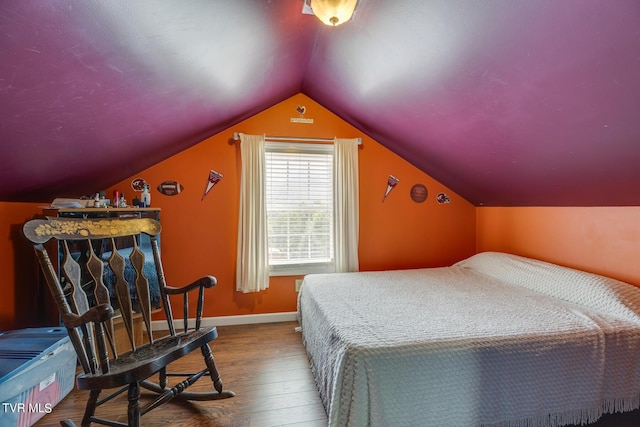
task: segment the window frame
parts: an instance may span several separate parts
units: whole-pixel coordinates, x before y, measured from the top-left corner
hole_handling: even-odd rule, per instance
[[[330,230],[331,234],[330,241],[331,249],[330,247],[331,260],[327,262],[308,262],[284,264],[278,264],[272,265],[269,261],[269,276],[287,276],[302,275],[316,273],[326,273],[335,272],[335,237],[333,236],[335,224],[335,206],[333,200],[333,170],[330,174],[331,184],[331,221]],[[327,143],[313,143],[298,141],[281,142],[267,141],[265,144],[265,154],[270,152],[304,154],[329,154],[334,161],[333,144]],[[265,161],[266,174],[268,174],[268,161]],[[267,214],[267,224],[269,224],[269,218]],[[268,206],[268,194],[266,202]]]

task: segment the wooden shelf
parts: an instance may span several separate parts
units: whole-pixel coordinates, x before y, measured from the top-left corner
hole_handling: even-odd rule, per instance
[[[63,208],[47,207],[43,207],[43,211],[46,216],[58,216],[59,213],[85,213],[89,214],[104,213],[117,213],[144,212],[158,212],[162,209],[158,208],[151,208],[153,207],[143,208],[135,207],[131,207],[121,208],[93,208],[89,207],[85,208]],[[49,212],[54,215],[48,215]]]

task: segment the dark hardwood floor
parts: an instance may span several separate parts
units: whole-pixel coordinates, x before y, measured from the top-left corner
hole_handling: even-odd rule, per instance
[[[213,342],[212,348],[226,388],[235,391],[237,395],[233,398],[221,401],[166,404],[144,416],[142,425],[146,427],[166,426],[213,427],[265,427],[272,426],[307,427],[326,426],[327,419],[311,374],[305,350],[301,342],[300,334],[294,330],[298,322],[219,327],[219,338]],[[70,418],[79,426],[88,393],[74,389],[54,410],[39,421],[36,426],[59,426],[59,419]],[[625,414],[606,415],[590,427],[640,427],[640,410]],[[119,417],[119,421],[126,422],[126,397],[122,396],[115,401],[100,408],[102,414]],[[196,351],[174,367],[174,371],[188,371],[191,363],[201,363],[200,351]],[[209,390],[212,384],[204,377],[189,390]]]
[[[148,413],[142,419],[142,425],[146,427],[164,426],[253,427],[284,426],[327,426],[327,418],[314,383],[300,335],[295,329],[297,322],[278,323],[219,327],[219,337],[212,342],[212,349],[226,389],[235,391],[237,396],[225,400],[204,402],[170,403]],[[74,389],[52,412],[41,419],[35,426],[59,426],[59,419],[71,418],[79,427],[88,393]],[[126,393],[115,401],[100,408],[98,412],[110,417],[119,417],[119,421],[126,422]],[[173,371],[189,371],[188,364],[201,363],[202,359],[200,352],[196,351],[174,366]],[[189,389],[193,391],[211,390],[211,382],[204,377]]]

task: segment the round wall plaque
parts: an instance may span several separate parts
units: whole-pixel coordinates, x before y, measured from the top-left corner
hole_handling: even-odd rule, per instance
[[[427,188],[422,184],[416,184],[411,188],[410,193],[410,195],[412,200],[417,203],[421,203],[425,201],[427,199],[428,193]]]

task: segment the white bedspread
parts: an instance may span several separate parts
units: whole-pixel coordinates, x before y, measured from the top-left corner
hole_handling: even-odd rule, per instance
[[[540,426],[551,427],[592,422],[604,413],[639,408],[640,401],[640,289],[611,279],[505,254],[483,253],[448,268],[316,275],[306,276],[300,292],[298,308],[303,337],[322,400],[328,413],[330,426]]]

